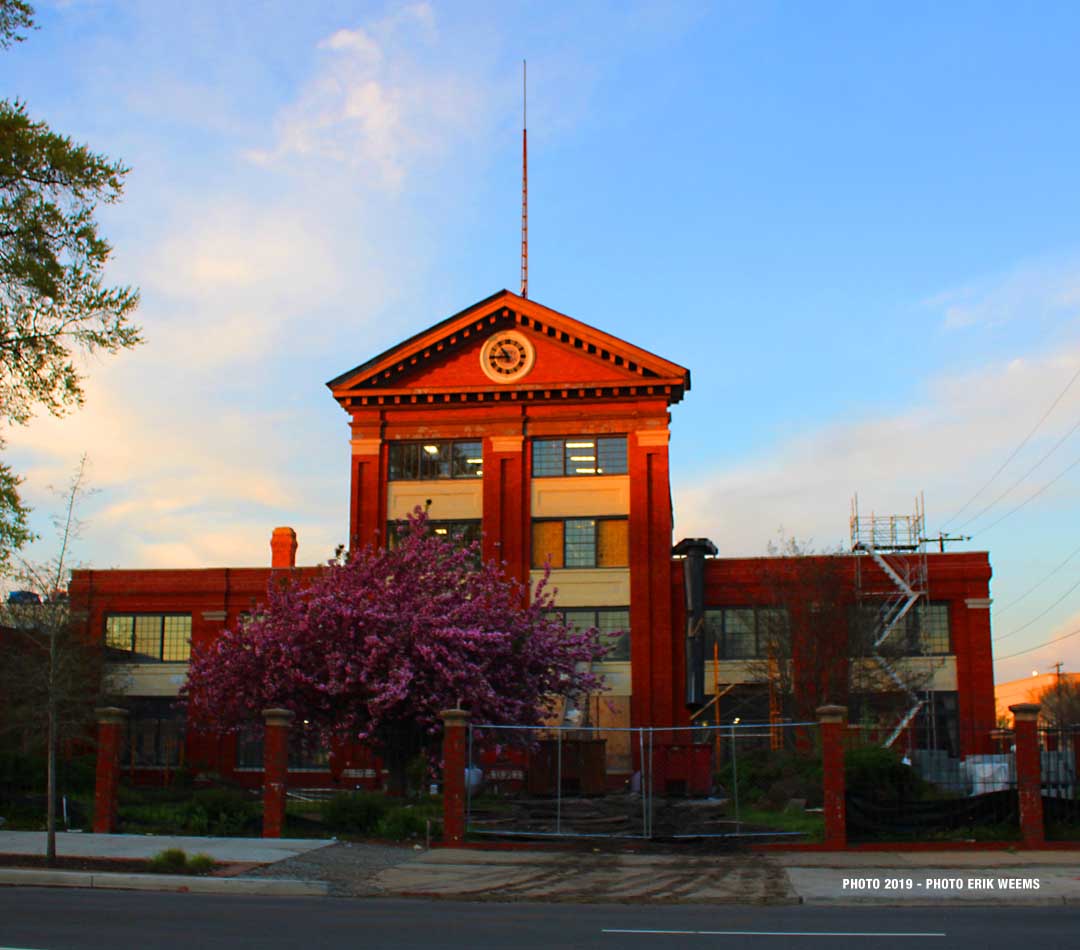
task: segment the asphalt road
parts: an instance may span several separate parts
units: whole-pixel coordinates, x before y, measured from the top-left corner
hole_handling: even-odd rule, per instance
[[[1050,950],[1080,947],[1080,907],[907,908],[763,906],[664,906],[470,903],[368,899],[245,898],[198,895],[0,887],[0,950],[159,950],[213,948],[397,948],[610,948],[616,950],[643,948],[740,948],[822,950],[898,948],[1014,950],[1019,946]]]

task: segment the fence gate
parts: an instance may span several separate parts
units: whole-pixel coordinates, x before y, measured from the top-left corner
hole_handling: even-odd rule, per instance
[[[492,836],[687,840],[708,838],[733,839],[815,836],[821,829],[821,756],[816,723],[732,723],[713,726],[658,728],[529,727],[470,724],[468,731],[466,829],[470,834]]]

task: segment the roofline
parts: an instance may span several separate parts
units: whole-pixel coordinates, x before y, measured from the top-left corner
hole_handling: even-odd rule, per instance
[[[486,305],[505,295],[510,295],[509,291],[504,288],[477,302],[412,335],[406,339],[398,342],[370,359],[348,371],[343,373],[327,382],[326,386],[331,389],[350,377],[371,367],[387,357],[393,352],[414,342],[426,335],[457,320],[473,310]]]
[[[612,350],[620,348],[640,364],[652,364],[658,378],[677,377],[683,390],[689,391],[691,384],[689,369],[603,330],[535,301],[521,297],[504,288],[398,343],[354,368],[329,381],[326,385],[338,397],[337,388],[342,387],[358,376],[377,371],[382,364],[397,358],[395,355],[426,338],[437,337],[440,332],[478,310],[489,308],[499,300],[510,300],[516,302],[515,311],[534,309],[541,311],[541,318],[546,324],[548,314],[596,337],[597,346],[604,339]]]

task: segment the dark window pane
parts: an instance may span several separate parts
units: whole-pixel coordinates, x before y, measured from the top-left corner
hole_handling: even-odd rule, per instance
[[[919,652],[925,655],[941,655],[951,653],[951,640],[949,620],[949,607],[947,603],[919,604],[916,612],[919,628],[918,638]]]
[[[568,568],[579,567],[596,567],[596,521],[592,519],[575,519],[565,521],[565,555],[564,566]]]
[[[563,440],[534,440],[532,444],[533,457],[532,462],[532,473],[534,477],[563,476]]]
[[[606,661],[630,661],[630,620],[628,608],[598,609],[596,623],[601,635],[602,641],[613,648],[609,654],[605,657]]]
[[[453,477],[476,477],[482,475],[482,442],[453,442]]]
[[[724,611],[724,640],[721,652],[721,659],[738,659],[751,658],[756,655],[756,647],[754,629],[754,609],[733,608]]]
[[[394,443],[390,445],[389,456],[389,479],[394,480],[414,480],[419,478],[419,445],[414,443]]]
[[[597,440],[597,451],[598,461],[597,474],[624,474],[628,471],[627,458],[627,441],[625,436],[601,438]]]

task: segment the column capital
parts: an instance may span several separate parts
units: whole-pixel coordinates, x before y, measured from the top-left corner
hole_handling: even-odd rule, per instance
[[[1041,706],[1037,703],[1021,703],[1014,705],[1010,705],[1009,709],[1013,714],[1016,722],[1032,722],[1037,721]]]
[[[838,723],[843,724],[847,718],[847,707],[840,705],[825,705],[817,708],[816,712],[819,723],[827,724]]]
[[[267,708],[262,711],[263,720],[267,726],[289,726],[295,718],[295,713],[290,710],[282,708]]]
[[[116,707],[101,707],[95,709],[96,722],[101,725],[123,725],[128,717],[128,711],[122,708]]]
[[[441,711],[440,716],[446,726],[464,726],[470,717],[470,712],[459,708],[454,708]]]
[[[670,440],[670,430],[665,427],[661,429],[653,429],[637,430],[635,433],[638,446],[643,447],[668,447]]]

